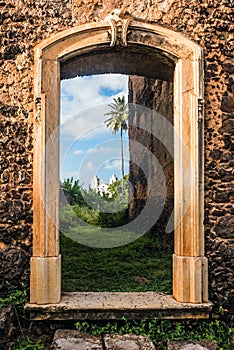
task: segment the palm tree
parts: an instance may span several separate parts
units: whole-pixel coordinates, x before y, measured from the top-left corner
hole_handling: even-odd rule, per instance
[[[112,130],[112,134],[114,134],[115,135],[120,129],[120,136],[121,152],[122,174],[122,199],[123,201],[124,191],[124,164],[123,143],[123,132],[126,132],[128,128],[127,119],[128,121],[128,104],[125,103],[125,98],[123,95],[122,97],[114,98],[114,102],[108,105],[112,110],[104,115],[111,115],[111,118],[107,119],[105,122],[106,126]]]

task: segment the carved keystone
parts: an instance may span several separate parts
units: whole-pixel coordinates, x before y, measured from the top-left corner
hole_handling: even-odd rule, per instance
[[[109,23],[111,27],[111,31],[107,31],[111,36],[111,42],[110,46],[112,47],[117,46],[127,46],[127,41],[128,27],[131,19],[129,18],[125,18],[124,15],[120,9],[114,9],[106,18],[105,20]]]

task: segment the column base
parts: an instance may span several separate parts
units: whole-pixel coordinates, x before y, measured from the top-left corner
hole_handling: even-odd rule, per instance
[[[195,257],[179,256],[175,254],[173,256],[173,295],[176,300],[180,302],[189,303],[204,303],[208,302],[208,259],[205,257]]]
[[[30,288],[30,303],[37,304],[46,304],[59,303],[61,299],[61,254],[57,257],[31,257],[31,265]]]

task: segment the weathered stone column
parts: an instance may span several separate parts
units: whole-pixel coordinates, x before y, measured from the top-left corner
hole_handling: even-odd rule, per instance
[[[60,98],[59,87],[57,83],[57,78],[59,70],[59,63],[55,60],[41,60],[40,56],[36,54],[36,61],[39,56],[37,64],[38,69],[35,73],[36,81],[42,84],[35,86],[36,99],[35,108],[35,121],[34,132],[35,136],[34,151],[34,187],[33,191],[34,207],[34,220],[33,227],[34,231],[33,240],[33,255],[31,259],[30,294],[30,302],[40,304],[58,303],[61,298],[61,257],[59,253],[59,145],[59,102]]]

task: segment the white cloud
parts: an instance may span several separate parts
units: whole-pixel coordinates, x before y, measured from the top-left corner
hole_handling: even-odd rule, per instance
[[[89,148],[88,151],[88,153],[98,153],[98,148]]]
[[[109,110],[106,104],[101,106],[96,106],[95,108],[91,108],[81,112],[75,116],[69,119],[61,126],[61,130],[63,134],[69,135],[76,139],[89,139],[97,137],[104,134],[108,135],[111,131],[104,126],[104,121],[106,118],[105,113]]]
[[[73,171],[69,170],[71,171],[62,171],[61,175],[60,177],[62,182],[65,179],[73,177],[73,179],[78,179],[80,174],[79,172],[74,170]]]
[[[127,102],[128,86],[128,76],[108,74],[104,75],[81,77],[69,80],[61,81],[61,148],[64,160],[61,166],[61,174],[62,178],[68,175],[80,179],[81,183],[90,184],[90,180],[96,173],[102,172],[104,178],[108,178],[113,169],[120,174],[121,166],[121,161],[115,161],[120,155],[120,142],[119,135],[112,136],[110,129],[105,126],[104,121],[109,117],[104,114],[110,111],[108,104],[113,102],[113,98],[124,95]],[[128,138],[126,133],[124,152],[128,158]],[[122,89],[121,92],[111,95],[111,93]],[[105,91],[112,96],[105,96]],[[127,167],[127,160],[124,167]],[[81,156],[76,158],[73,156]]]
[[[107,163],[104,168],[107,169],[119,169],[121,168],[121,164],[122,164],[120,159],[118,160],[113,160]]]
[[[108,131],[104,125],[104,121],[107,117],[104,115],[109,109],[108,104],[112,102],[114,97],[125,95],[126,100],[127,102],[128,86],[128,76],[119,74],[105,74],[86,77],[79,77],[61,82],[61,123],[63,124],[62,131],[67,134],[70,134],[74,137],[79,136],[83,138],[87,138],[94,137]],[[105,96],[105,89],[108,89],[110,96]]]
[[[113,152],[115,149],[111,147],[108,147],[103,146],[95,148],[90,148],[88,149],[88,153],[106,153],[104,154],[108,153]]]
[[[92,162],[90,160],[88,163],[87,161],[86,168],[90,171],[94,169],[94,166]]]
[[[73,155],[79,155],[84,153],[84,151],[82,150],[75,150],[73,153]]]
[[[113,148],[112,147],[108,147],[102,146],[99,148],[100,152],[112,152],[113,150]]]

